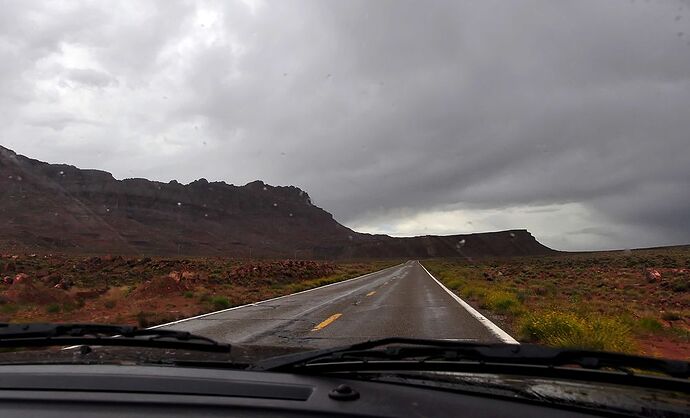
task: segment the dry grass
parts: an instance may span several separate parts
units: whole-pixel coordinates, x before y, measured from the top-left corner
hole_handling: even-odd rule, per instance
[[[626,323],[614,318],[592,316],[584,317],[570,312],[554,311],[546,311],[527,314],[519,320],[520,327],[519,329],[522,339],[557,347],[561,347],[623,352],[635,351],[630,328]]]
[[[582,347],[618,351],[630,351],[646,354],[663,354],[690,360],[690,290],[687,284],[690,280],[690,247],[675,247],[666,249],[570,254],[545,257],[528,257],[508,259],[494,259],[471,262],[463,259],[428,260],[423,263],[438,278],[472,304],[490,313],[508,327],[510,332],[524,340],[562,347]],[[664,341],[666,348],[660,353],[649,348],[649,342]],[[661,280],[650,280],[648,271],[660,272]]]
[[[4,296],[16,285],[0,285],[0,322],[88,322],[137,324],[141,326],[149,326],[284,295],[351,278],[397,264],[400,261],[384,261],[337,263],[285,260],[261,260],[247,261],[216,258],[176,259],[164,258],[149,258],[49,256],[24,256],[0,257],[0,271],[5,271],[4,275],[13,277],[18,274],[26,274],[36,286],[38,295],[43,289],[59,293],[60,299],[49,304],[31,300],[13,301]],[[54,276],[70,280],[75,286],[68,291],[58,291],[52,288],[50,282]]]

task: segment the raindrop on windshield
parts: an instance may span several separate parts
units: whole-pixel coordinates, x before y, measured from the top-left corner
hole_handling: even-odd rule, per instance
[[[349,235],[348,238],[349,240],[353,240],[355,238],[351,235]]]
[[[60,171],[59,174],[59,175],[63,176],[65,174],[64,171]]]
[[[511,238],[515,238],[517,236],[515,234],[511,232],[510,235]]]
[[[177,202],[177,206],[180,207],[182,206],[182,203],[181,202]]]
[[[293,213],[289,213],[289,217],[293,217]]]
[[[279,205],[277,203],[273,203],[273,207],[277,207]]]
[[[267,191],[268,190],[266,186],[264,186],[263,189],[265,191]]]

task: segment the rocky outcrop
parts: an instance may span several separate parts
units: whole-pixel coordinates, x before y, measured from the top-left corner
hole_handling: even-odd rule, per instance
[[[0,146],[0,248],[13,251],[56,251],[100,254],[175,255],[206,255],[260,257],[328,258],[466,256],[545,254],[552,251],[539,243],[525,229],[484,234],[401,238],[357,233],[335,221],[331,214],[314,205],[307,193],[296,187],[276,187],[257,181],[241,186],[201,179],[185,185],[175,181],[164,183],[140,179],[117,180],[109,173],[96,170],[84,170],[68,165],[50,164],[27,158]]]

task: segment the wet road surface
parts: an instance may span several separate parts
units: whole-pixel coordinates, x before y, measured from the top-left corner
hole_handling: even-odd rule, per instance
[[[187,331],[212,338],[218,341],[245,345],[288,346],[319,349],[393,336],[487,342],[514,342],[511,337],[470,308],[443,287],[416,261],[409,261],[403,264],[353,279],[304,292],[227,310],[162,326],[163,328]]]

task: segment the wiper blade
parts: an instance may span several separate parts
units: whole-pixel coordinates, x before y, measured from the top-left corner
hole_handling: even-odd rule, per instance
[[[92,345],[178,349],[213,352],[230,352],[230,345],[219,343],[211,339],[186,332],[170,330],[150,329],[140,329],[134,326],[94,324],[67,324],[33,323],[26,324],[0,323],[0,347],[42,347],[66,345]]]
[[[559,349],[527,344],[488,344],[433,340],[398,338],[386,338],[334,349],[311,352],[271,359],[258,363],[254,368],[271,371],[309,372],[315,366],[327,364],[349,363],[388,362],[395,361],[415,364],[433,362],[467,362],[512,365],[557,367],[576,366],[583,369],[605,370],[612,369],[633,375],[632,369],[660,373],[676,378],[686,379],[690,378],[690,362],[667,360],[626,354],[573,349]]]

